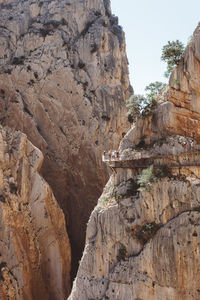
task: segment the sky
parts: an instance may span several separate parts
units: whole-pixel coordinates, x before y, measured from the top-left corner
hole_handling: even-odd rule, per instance
[[[134,89],[134,94],[144,94],[145,86],[152,82],[157,81],[167,82],[168,80],[163,75],[166,70],[166,63],[160,60],[162,48],[168,41],[179,40],[186,46],[188,41],[200,20],[200,0],[117,0],[111,0],[112,13],[119,17],[119,23],[125,32],[127,53],[129,64],[130,81]]]

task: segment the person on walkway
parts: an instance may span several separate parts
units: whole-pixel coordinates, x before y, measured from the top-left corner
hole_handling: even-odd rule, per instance
[[[110,149],[108,152],[108,158],[110,161],[111,157],[112,154]]]

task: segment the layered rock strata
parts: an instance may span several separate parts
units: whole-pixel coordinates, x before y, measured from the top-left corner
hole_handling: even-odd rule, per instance
[[[17,299],[47,299],[56,300],[65,299],[70,291],[70,271],[71,257],[69,240],[66,231],[65,219],[49,186],[39,174],[43,159],[42,153],[33,144],[29,142],[25,134],[8,130],[0,129],[0,300]]]
[[[198,55],[199,51],[200,31],[197,27],[193,40],[186,50],[184,57],[171,76],[169,87],[162,96],[162,100],[152,114],[137,121],[121,142],[119,159],[114,159],[108,163],[113,170],[113,174],[106,186],[97,206],[91,215],[87,229],[87,238],[84,252],[70,298],[70,300],[103,299],[110,299],[157,300],[164,299],[168,300],[193,299],[198,300],[200,296],[200,283],[199,279],[200,265],[200,162],[199,123],[200,117],[199,104],[200,84]]]
[[[169,85],[160,98],[160,104],[154,112],[147,118],[138,120],[137,124],[129,132],[123,140],[122,140],[120,148],[122,150],[136,146],[143,140],[146,144],[152,144],[155,140],[160,139],[169,135],[177,134],[185,137],[189,137],[199,142],[200,140],[200,91],[199,87],[200,77],[200,26],[197,26],[196,30],[195,30],[191,41],[187,47],[183,56],[177,67],[174,70],[170,78]]]
[[[123,134],[128,128],[126,117],[124,99],[129,97],[131,90],[129,81],[123,29],[118,25],[118,20],[111,13],[109,0],[92,1],[86,0],[36,1],[32,0],[24,1],[9,1],[0,1],[0,18],[1,22],[0,39],[0,103],[1,109],[0,116],[2,124],[26,133],[31,142],[39,148],[44,154],[44,161],[42,172],[45,178],[51,186],[59,203],[67,216],[68,228],[74,252],[78,251],[80,255],[84,240],[85,225],[108,177],[108,169],[101,162],[101,154],[104,149],[116,148]]]

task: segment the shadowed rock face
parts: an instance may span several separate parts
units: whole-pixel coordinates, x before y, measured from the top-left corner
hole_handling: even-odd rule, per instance
[[[73,252],[80,256],[85,234],[85,225],[91,210],[94,206],[108,177],[108,171],[101,161],[101,154],[104,149],[117,148],[123,133],[127,131],[127,124],[124,99],[129,97],[131,90],[128,77],[127,60],[125,50],[124,34],[118,23],[117,18],[111,15],[109,1],[97,0],[83,0],[39,1],[27,0],[29,1],[0,1],[0,18],[1,22],[0,41],[0,116],[2,124],[25,132],[32,143],[38,147],[44,154],[44,163],[42,169],[42,173],[53,189],[55,195],[67,218],[67,225],[72,245]]]
[[[90,218],[87,229],[87,235],[85,249],[69,300],[103,299],[118,300],[125,299],[142,300],[157,300],[164,299],[168,300],[193,299],[198,300],[200,296],[200,283],[199,279],[200,265],[200,245],[199,241],[200,231],[200,142],[199,138],[200,120],[200,89],[199,58],[200,32],[198,27],[194,34],[193,41],[186,50],[183,58],[171,76],[169,88],[159,97],[163,99],[149,117],[139,119],[129,131],[121,142],[119,150],[121,160],[109,163],[114,167],[118,166],[108,182]]]
[[[66,230],[64,214],[59,207],[55,198],[49,186],[38,173],[42,164],[43,156],[41,152],[29,142],[25,134],[2,129],[0,131],[0,300],[17,299],[50,299],[55,300],[64,299],[70,293],[70,272],[71,256],[70,245]]]

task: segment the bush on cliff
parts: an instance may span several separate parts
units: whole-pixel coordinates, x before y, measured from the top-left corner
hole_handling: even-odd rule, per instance
[[[154,168],[153,164],[147,168],[142,170],[141,174],[138,176],[137,183],[139,186],[138,191],[150,191],[152,187],[152,184],[156,182],[162,178],[171,176],[171,172],[170,168],[166,165],[161,166],[158,168]]]
[[[184,47],[183,43],[178,40],[174,41],[168,41],[168,43],[167,44],[163,46],[162,51],[161,60],[167,62],[167,70],[165,73],[165,77],[169,77],[174,67],[178,64],[182,57],[184,52]]]
[[[134,122],[140,117],[144,117],[150,115],[155,107],[157,103],[157,97],[158,95],[166,85],[166,84],[161,82],[155,81],[157,82],[150,83],[145,89],[146,93],[145,97],[144,95],[133,95],[127,100],[126,105],[128,109],[128,119],[130,123]]]
[[[126,102],[126,106],[128,109],[128,120],[131,124],[132,123],[141,115],[142,106],[145,100],[145,97],[142,95],[132,95]]]
[[[155,98],[167,85],[168,84],[161,82],[158,81],[151,83],[147,86],[146,85],[145,91],[148,92],[147,95],[149,98]]]
[[[157,181],[157,178],[154,176],[153,171],[153,165],[150,165],[147,169],[143,169],[141,174],[138,178],[137,182],[140,187],[139,186],[138,191],[142,191],[147,190],[145,191],[150,191],[152,186],[152,183]]]

